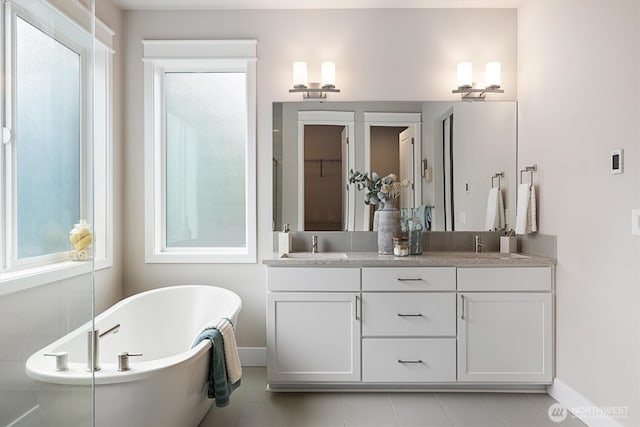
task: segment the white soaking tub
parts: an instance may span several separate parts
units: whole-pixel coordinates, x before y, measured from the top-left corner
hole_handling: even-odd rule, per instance
[[[210,341],[206,340],[191,349],[192,342],[205,325],[214,323],[221,318],[229,318],[235,326],[243,303],[237,294],[222,288],[203,285],[184,285],[156,289],[131,296],[119,302],[95,318],[95,328],[103,332],[116,325],[120,325],[118,332],[105,335],[99,340],[99,370],[95,372],[95,415],[97,427],[141,426],[195,427],[211,407],[213,400],[207,397]],[[26,373],[37,382],[38,404],[49,426],[90,426],[92,414],[91,390],[92,372],[88,371],[88,332],[92,329],[89,322],[35,353],[26,361]],[[123,352],[144,354],[129,359],[130,371],[118,371],[118,354]],[[56,371],[56,359],[44,354],[68,352],[68,370]]]

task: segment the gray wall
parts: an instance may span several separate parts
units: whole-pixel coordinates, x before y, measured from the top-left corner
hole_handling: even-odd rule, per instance
[[[630,217],[631,209],[640,207],[639,175],[640,115],[640,3],[636,0],[538,0],[525,2],[518,14],[519,169],[532,164],[538,164],[538,172],[534,174],[538,187],[539,227],[540,233],[557,235],[556,356],[556,385],[550,390],[553,395],[569,401],[581,395],[597,407],[629,406],[629,417],[617,419],[624,426],[640,426],[640,366],[639,339],[640,237],[631,235]],[[610,175],[609,152],[618,148],[624,148],[625,173],[621,175]],[[606,82],[602,89],[585,92],[586,88],[601,87]]]

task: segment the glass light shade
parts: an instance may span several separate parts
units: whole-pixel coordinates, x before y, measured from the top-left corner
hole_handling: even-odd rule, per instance
[[[457,65],[457,80],[459,88],[472,88],[472,62],[464,62]]]
[[[325,88],[328,87],[335,88],[335,63],[328,61],[326,61],[321,64],[321,86]]]
[[[500,62],[491,62],[486,64],[485,75],[485,81],[487,89],[496,89],[500,88],[501,84],[501,66]]]
[[[307,62],[293,62],[293,83],[294,87],[306,87],[308,82],[307,71]]]

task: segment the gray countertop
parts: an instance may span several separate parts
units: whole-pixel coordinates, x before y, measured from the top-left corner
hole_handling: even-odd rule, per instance
[[[557,263],[554,259],[524,254],[505,254],[497,252],[486,252],[477,254],[472,252],[430,252],[417,256],[396,257],[392,255],[382,255],[375,252],[339,252],[312,254],[307,252],[295,252],[284,255],[280,259],[276,253],[272,259],[264,259],[263,263],[271,267],[396,267],[423,267],[438,266],[461,267],[477,266],[484,267],[531,267],[552,266]]]

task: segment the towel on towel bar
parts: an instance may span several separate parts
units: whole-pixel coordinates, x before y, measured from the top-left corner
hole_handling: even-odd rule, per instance
[[[502,190],[498,187],[494,187],[490,189],[488,197],[486,213],[485,230],[501,230],[505,228],[505,219],[504,204],[502,196]]]
[[[526,183],[528,184],[519,184],[518,191],[516,221],[516,234],[527,234],[537,231],[536,204],[535,188],[532,184]]]
[[[224,333],[215,327],[206,327],[199,335],[194,342],[193,347],[207,339],[211,341],[210,360],[210,364],[208,376],[208,398],[214,398],[217,407],[223,407],[229,405],[230,396],[233,391],[240,386],[241,380],[236,371],[234,374],[235,381],[231,381],[228,373],[227,354]],[[229,341],[233,341],[233,345],[235,348],[235,337],[232,335]],[[232,369],[238,369],[240,365],[238,360],[237,366]],[[237,357],[237,349],[235,354]]]

